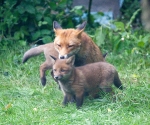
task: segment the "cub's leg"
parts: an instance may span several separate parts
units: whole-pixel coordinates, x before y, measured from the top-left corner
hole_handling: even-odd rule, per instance
[[[102,91],[106,93],[109,93],[110,95],[114,95],[113,89],[112,88],[112,84],[109,84],[112,82],[108,82],[105,81],[101,82],[101,84],[99,86]]]
[[[108,85],[105,81],[104,83],[100,85],[100,89],[105,93],[108,93],[112,98],[111,97],[112,101],[116,102],[114,101],[116,101],[116,97],[111,85],[110,83],[108,87]]]
[[[79,108],[83,105],[84,93],[84,91],[78,91],[80,92],[76,92],[76,107]]]
[[[69,93],[65,93],[64,96],[63,103],[61,104],[66,105],[70,102],[75,102],[74,97],[73,95]]]
[[[89,97],[93,99],[94,99],[99,97],[99,93],[100,89],[98,87],[94,89],[90,92],[89,93]]]

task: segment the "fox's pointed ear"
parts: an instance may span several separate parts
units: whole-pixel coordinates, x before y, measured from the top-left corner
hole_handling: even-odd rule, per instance
[[[57,59],[56,58],[50,55],[51,60],[52,58],[53,64]]]
[[[87,22],[85,21],[77,27],[78,32],[77,33],[78,36],[80,36],[80,35],[84,30],[86,26]]]
[[[87,22],[85,21],[77,27],[77,30],[84,30],[86,26]]]
[[[53,24],[53,28],[56,33],[56,30],[61,29],[62,29],[62,28],[58,22],[56,21],[54,21]]]
[[[67,65],[68,64],[70,64],[70,62],[73,66],[75,61],[75,56],[74,55],[70,57],[66,60]]]

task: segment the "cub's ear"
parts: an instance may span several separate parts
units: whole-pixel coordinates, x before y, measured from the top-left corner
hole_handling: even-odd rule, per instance
[[[67,59],[66,58],[66,63],[69,64],[74,65],[75,60],[75,56],[74,55],[72,56]]]
[[[53,63],[58,59],[50,55],[51,60],[52,58]]]
[[[58,22],[56,21],[54,21],[53,24],[53,28],[56,33],[56,30],[61,29],[62,29],[62,28]]]
[[[87,22],[85,21],[77,27],[77,36],[80,36],[81,34],[84,30],[86,26]]]

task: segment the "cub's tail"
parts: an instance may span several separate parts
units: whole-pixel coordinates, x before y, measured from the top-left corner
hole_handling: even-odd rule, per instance
[[[114,79],[114,85],[121,90],[123,90],[123,86],[119,78],[119,76],[117,72],[116,73]]]
[[[32,48],[25,52],[24,56],[23,57],[22,62],[24,63],[30,58],[34,56],[36,56],[43,52],[44,52],[44,48],[46,47],[46,43],[45,45],[41,45],[37,47]]]

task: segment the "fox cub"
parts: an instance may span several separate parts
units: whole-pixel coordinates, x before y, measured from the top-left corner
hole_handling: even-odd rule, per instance
[[[49,59],[49,55],[63,59],[69,58],[70,56],[75,55],[76,59],[75,62],[75,66],[81,66],[86,64],[95,62],[104,61],[104,59],[100,49],[84,31],[84,30],[86,26],[86,22],[84,22],[76,29],[62,29],[62,27],[57,23],[59,22],[54,21],[53,24],[53,28],[56,36],[53,43],[49,43],[44,45],[37,46],[39,47],[32,48],[26,52],[25,53],[23,57],[23,63],[24,63],[30,58],[34,56],[36,56],[43,52],[45,52],[44,53],[46,60],[40,67],[40,77],[43,87],[46,83],[46,73],[45,75],[46,70],[52,69],[52,61],[50,57]]]
[[[64,95],[63,104],[65,105],[73,99],[75,99],[76,104],[77,108],[81,107],[83,103],[84,94],[87,93],[94,98],[98,96],[99,91],[101,90],[105,92],[112,93],[112,84],[113,84],[118,88],[122,90],[123,88],[122,84],[120,80],[117,72],[114,66],[108,63],[104,62],[99,62],[83,65],[85,66],[76,67],[74,66],[75,58],[76,57],[72,56],[67,59],[56,59],[55,57],[51,56],[54,62],[52,70],[52,74],[55,80],[57,80],[62,90]]]

